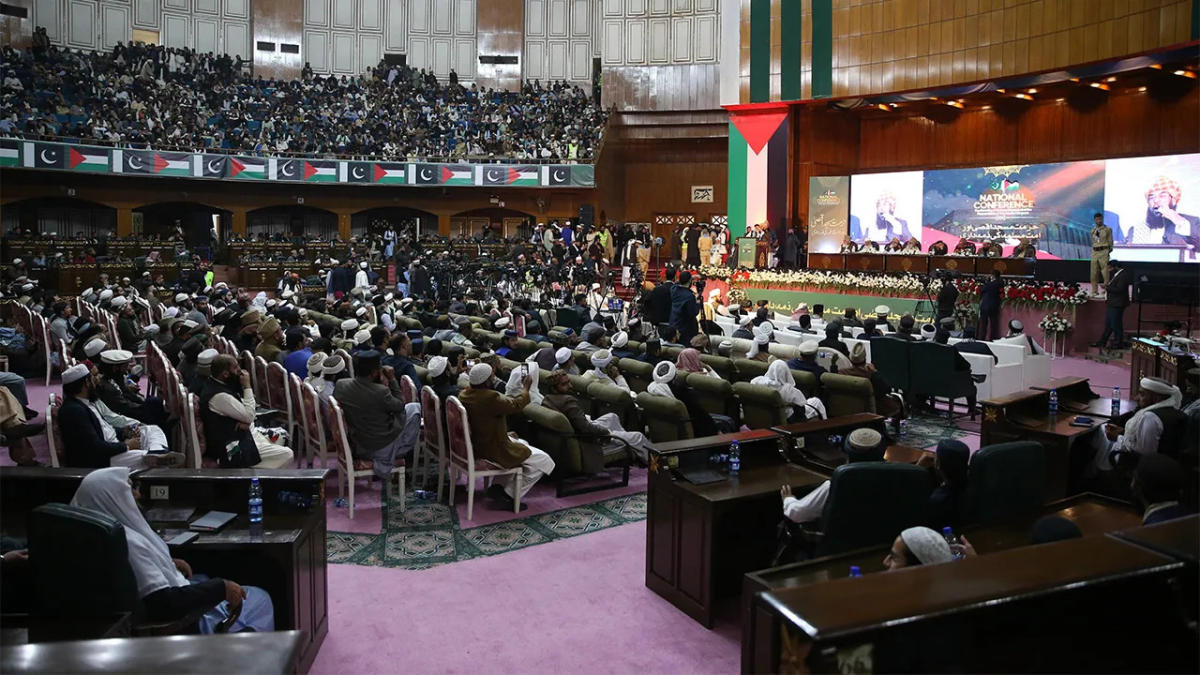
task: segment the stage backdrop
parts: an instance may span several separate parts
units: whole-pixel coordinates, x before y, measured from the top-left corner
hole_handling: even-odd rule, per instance
[[[879,242],[917,238],[925,249],[939,239],[953,249],[961,237],[976,241],[1001,239],[1007,256],[1022,237],[1037,240],[1038,259],[1089,259],[1094,214],[1103,212],[1105,223],[1114,229],[1115,258],[1126,261],[1200,262],[1200,154],[1189,154],[1045,164],[993,166],[974,168],[851,175],[848,226],[838,231],[823,231],[821,238],[810,237],[810,252],[837,252],[846,233],[859,242],[869,239]],[[839,177],[812,178],[810,205],[813,220],[823,212],[815,205],[825,187],[815,188]]]
[[[810,177],[809,197],[810,195],[808,233],[809,251],[814,252],[838,252],[844,237],[846,236],[850,205],[850,180],[848,176]]]

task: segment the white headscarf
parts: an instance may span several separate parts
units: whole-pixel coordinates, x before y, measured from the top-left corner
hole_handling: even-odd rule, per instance
[[[527,360],[531,380],[530,395],[531,402],[539,405],[543,402],[544,398],[539,389],[539,374],[540,370],[537,362],[530,356]],[[523,369],[518,366],[511,369],[505,388],[505,395],[511,397],[519,396],[523,389],[522,381],[523,377]]]
[[[653,372],[653,381],[647,387],[647,392],[651,394],[667,397],[674,399],[675,396],[670,387],[670,383],[676,378],[676,365],[668,361],[662,361],[655,366]]]
[[[143,598],[156,591],[170,587],[188,586],[189,582],[176,568],[165,543],[151,528],[133,500],[128,467],[110,467],[93,471],[84,477],[70,505],[100,512],[117,520],[125,529],[129,560],[137,582],[139,596]]]
[[[1139,380],[1139,386],[1150,391],[1167,396],[1164,400],[1137,410],[1125,425],[1122,441],[1123,449],[1131,451],[1139,451],[1127,445],[1135,441],[1139,436],[1139,428],[1146,416],[1156,409],[1163,408],[1180,408],[1182,401],[1182,394],[1179,388],[1159,378],[1144,377]]]
[[[825,419],[826,415],[824,406],[818,397],[807,398],[802,391],[796,387],[794,376],[784,360],[775,360],[769,366],[765,375],[756,377],[751,380],[751,384],[769,387],[778,391],[782,400],[792,405],[806,407],[805,416],[810,419],[815,418]]]
[[[768,322],[764,322],[753,329],[754,338],[746,356],[747,359],[752,359],[763,349],[769,345],[773,330]]]

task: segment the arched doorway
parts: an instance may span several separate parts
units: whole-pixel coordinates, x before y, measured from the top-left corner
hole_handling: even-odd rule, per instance
[[[283,241],[312,239],[337,240],[339,232],[337,215],[330,211],[314,207],[301,205],[281,205],[262,208],[248,212],[246,222],[246,234],[249,239],[271,239]]]
[[[451,216],[451,238],[476,238],[481,236],[485,227],[490,227],[493,232],[506,239],[514,237],[527,238],[531,235],[535,220],[533,215],[512,209],[496,207],[469,210]]]
[[[81,199],[57,197],[38,197],[5,204],[0,211],[0,226],[6,236],[29,234],[71,238],[99,239],[116,235],[116,209],[105,205]]]
[[[168,238],[174,235],[178,229],[182,231],[185,244],[189,250],[195,251],[207,259],[212,259],[215,249],[232,228],[232,216],[231,212],[201,203],[180,201],[148,204],[133,210],[133,234],[139,236]]]
[[[351,216],[351,237],[362,237],[368,234],[381,234],[390,226],[395,228],[401,240],[409,239],[414,240],[423,233],[431,232],[436,234],[438,230],[438,219],[435,214],[412,208],[400,206],[370,208]]]

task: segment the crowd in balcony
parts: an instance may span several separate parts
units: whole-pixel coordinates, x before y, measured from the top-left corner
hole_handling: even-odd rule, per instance
[[[318,75],[306,63],[299,80],[270,79],[252,74],[249,63],[240,58],[140,43],[120,44],[105,52],[87,52],[59,47],[43,39],[27,50],[0,50],[0,136],[67,139],[72,142],[184,151],[210,150],[248,154],[301,154],[309,156],[347,156],[384,160],[436,159],[586,161],[594,156],[607,115],[588,92],[567,83],[526,82],[518,93],[460,84],[452,71],[449,81],[440,81],[429,71],[383,63],[358,76]]]

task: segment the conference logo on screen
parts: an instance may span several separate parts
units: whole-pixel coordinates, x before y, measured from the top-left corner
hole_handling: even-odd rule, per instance
[[[832,190],[827,190],[825,193],[821,194],[816,197],[816,204],[823,207],[834,207],[842,205],[842,198]]]
[[[992,218],[1005,218],[1019,216],[1025,216],[1031,213],[1036,206],[1036,199],[1033,193],[1018,181],[1007,178],[992,180],[987,190],[980,194],[973,206],[975,215]]]

